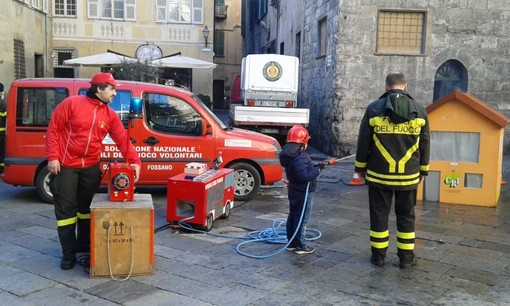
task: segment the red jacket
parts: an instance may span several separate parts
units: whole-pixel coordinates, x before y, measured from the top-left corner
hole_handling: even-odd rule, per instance
[[[116,112],[98,99],[94,99],[87,96],[70,96],[64,100],[55,108],[50,121],[46,136],[46,153],[48,161],[59,160],[61,165],[70,168],[82,168],[91,166],[99,162],[101,153],[103,148],[102,141],[108,133],[115,142],[128,163],[141,165],[141,161],[132,144],[127,138],[127,133]]]

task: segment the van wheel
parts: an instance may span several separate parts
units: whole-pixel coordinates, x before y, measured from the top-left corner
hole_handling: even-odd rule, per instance
[[[260,188],[261,184],[261,180],[259,172],[255,168],[255,167],[247,163],[241,162],[229,166],[229,168],[234,169],[234,190],[235,200],[240,201],[246,201],[252,199],[258,192]]]
[[[39,196],[44,202],[51,204],[53,203],[53,197],[49,187],[50,177],[50,173],[47,168],[48,167],[43,167],[39,172],[37,175],[36,180],[36,189]]]

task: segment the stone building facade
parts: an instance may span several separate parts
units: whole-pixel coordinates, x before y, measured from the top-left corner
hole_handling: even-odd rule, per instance
[[[164,56],[179,52],[185,56],[212,62],[213,58],[215,19],[215,1],[156,1],[152,0],[120,1],[74,0],[59,1],[53,0],[2,0],[4,13],[0,21],[0,81],[8,89],[13,80],[28,77],[80,77],[87,78],[99,71],[101,67],[73,67],[63,64],[64,60],[98,54],[110,50],[135,57],[139,46],[146,45],[159,49]],[[176,79],[175,75],[185,77],[194,93],[212,96],[213,90],[213,69],[165,68],[161,79]],[[205,39],[206,27],[209,33],[207,46]]]
[[[359,123],[367,105],[384,93],[384,79],[387,73],[399,71],[406,75],[410,94],[425,107],[454,89],[469,92],[502,114],[510,116],[510,22],[510,7],[506,0],[430,0],[410,1],[388,0],[381,1],[363,0],[277,0],[267,1],[268,11],[260,20],[280,28],[301,22],[302,31],[290,41],[277,40],[275,53],[299,55],[301,61],[300,106],[311,108],[310,128],[313,146],[332,155],[344,156],[355,152]],[[300,15],[293,10],[287,10],[294,15],[288,16],[284,6],[303,7],[304,13]],[[504,147],[506,153],[510,152],[510,130],[507,126]],[[267,53],[264,48],[250,50],[250,45],[245,45],[245,53]],[[299,44],[299,52],[289,46]],[[279,49],[283,41],[285,48],[281,53]],[[271,18],[276,18],[279,22],[270,22]]]
[[[63,59],[82,57],[103,53],[112,50],[129,56],[136,57],[143,61],[173,54],[179,52],[184,56],[212,62],[213,60],[214,22],[214,1],[185,1],[179,2],[166,0],[162,1],[143,0],[119,2],[103,1],[74,0],[63,3],[49,0],[52,16],[52,39],[53,77],[80,77],[87,78],[99,71],[99,67],[71,67],[64,64]],[[190,89],[195,93],[212,96],[212,85],[213,73],[212,69],[197,69],[165,67],[159,79],[163,81]],[[144,52],[140,52],[143,56],[138,55],[139,48],[146,48]],[[208,31],[207,46],[204,30]]]
[[[240,75],[241,69],[242,52],[241,25],[241,2],[237,0],[215,0],[214,31],[214,61],[217,66],[213,71],[213,96],[214,108],[228,108],[232,94],[232,89],[236,75]]]
[[[6,93],[14,79],[29,77],[42,77],[51,73],[50,64],[50,59],[46,56],[50,51],[52,47],[51,40],[52,36],[51,29],[51,21],[48,17],[48,12],[50,8],[47,1],[29,1],[12,0],[8,1],[2,1],[2,18],[0,18],[0,82],[4,84]]]

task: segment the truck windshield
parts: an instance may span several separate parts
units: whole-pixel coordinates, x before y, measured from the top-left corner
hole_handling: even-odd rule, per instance
[[[143,98],[145,107],[146,121],[150,128],[154,130],[166,133],[192,135],[198,136],[202,134],[202,119],[199,113],[189,104],[185,101],[173,96],[154,93],[144,93]]]
[[[201,100],[197,95],[193,95],[192,98],[198,102],[203,108],[221,127],[224,130],[228,129],[228,126],[213,113]]]

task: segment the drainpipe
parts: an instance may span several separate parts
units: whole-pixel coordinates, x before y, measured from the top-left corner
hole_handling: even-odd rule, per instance
[[[49,69],[49,65],[50,67],[48,60],[49,56],[48,37],[48,14],[43,12],[44,14],[44,18],[45,22],[44,25],[45,37],[44,41],[45,49],[45,55],[44,62],[46,63],[45,68],[45,77],[49,76],[48,75]]]
[[[281,29],[280,28],[280,6],[279,2],[280,1],[276,2],[277,16],[277,24],[276,39],[276,43],[278,44],[277,48],[279,49],[280,45],[279,39],[280,35],[279,34]],[[281,53],[281,50],[279,50],[280,52],[278,53]]]

